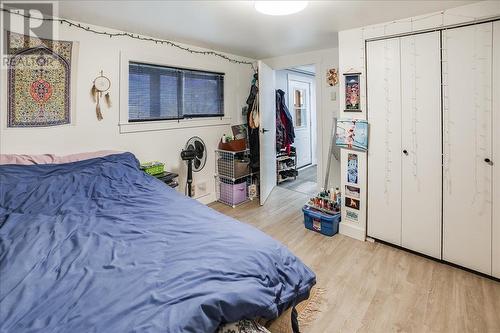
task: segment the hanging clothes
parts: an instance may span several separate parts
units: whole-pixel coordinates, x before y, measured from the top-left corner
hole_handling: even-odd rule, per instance
[[[249,95],[246,102],[247,104],[247,126],[248,140],[250,152],[250,157],[251,165],[252,172],[258,172],[260,165],[260,160],[259,153],[260,155],[259,129],[259,125],[258,121],[254,121],[255,119],[255,112],[257,112],[257,120],[258,118],[258,75],[254,74],[250,91]]]
[[[290,146],[294,143],[295,135],[294,129],[293,120],[285,103],[285,92],[279,88],[276,92],[276,149],[278,152],[282,149],[286,149],[287,153],[290,154]]]

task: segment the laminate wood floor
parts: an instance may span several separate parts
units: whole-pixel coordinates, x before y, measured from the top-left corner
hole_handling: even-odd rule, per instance
[[[283,182],[278,185],[283,188],[313,196],[318,192],[317,179],[317,165],[313,165],[299,170],[297,178],[295,180],[291,179]]]
[[[305,332],[452,332],[500,332],[500,283],[493,280],[379,243],[361,242],[342,235],[327,237],[304,229],[301,208],[309,196],[277,186],[264,206],[260,206],[256,200],[233,209],[219,203],[211,204],[212,208],[258,228],[284,244],[317,274],[318,285],[326,289],[325,301],[321,304],[321,312],[313,323]]]

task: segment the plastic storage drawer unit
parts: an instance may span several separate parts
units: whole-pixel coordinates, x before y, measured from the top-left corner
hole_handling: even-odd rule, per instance
[[[239,204],[247,200],[248,196],[247,195],[247,186],[246,182],[238,183],[234,184],[221,182],[220,185],[220,200],[227,204],[234,206]]]
[[[304,223],[306,228],[320,233],[328,236],[332,236],[338,233],[338,228],[341,218],[341,214],[339,213],[332,215],[321,212],[307,206],[304,206],[302,210],[303,210],[304,214]]]

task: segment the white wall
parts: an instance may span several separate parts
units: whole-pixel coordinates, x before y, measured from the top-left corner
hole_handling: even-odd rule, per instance
[[[483,1],[451,9],[441,12],[390,22],[354,29],[339,32],[339,70],[340,74],[352,71],[361,72],[361,113],[351,113],[341,112],[341,117],[348,118],[366,119],[366,112],[365,51],[364,47],[366,39],[404,33],[426,29],[437,28],[449,25],[470,22],[480,19],[500,15],[500,1]],[[360,214],[358,223],[347,222],[345,218],[345,209],[342,210],[343,219],[339,232],[364,241],[366,233],[366,194],[367,157],[365,153],[358,153],[359,159],[359,174],[361,201]],[[345,185],[345,175],[347,163],[347,150],[342,149],[341,157],[342,173],[342,191]],[[341,75],[339,98],[341,111],[345,104],[343,75]],[[370,188],[370,191],[383,192],[383,189]]]
[[[326,74],[328,69],[333,68],[338,68],[338,48],[327,49],[308,52],[265,59],[263,61],[274,69],[277,70],[305,65],[314,65],[316,74],[316,91],[317,131],[318,139],[316,144],[318,168],[318,182],[319,188],[323,186],[329,150],[331,130],[333,118],[339,116],[338,90],[339,86],[329,87],[326,81]],[[330,187],[334,187],[339,186],[340,178],[340,164],[333,159],[330,174]]]
[[[68,126],[23,129],[17,128],[7,128],[6,70],[2,70],[0,126],[0,153],[22,153],[35,154],[46,153],[65,154],[106,149],[123,150],[133,152],[140,161],[159,160],[165,162],[167,170],[181,173],[179,191],[184,191],[186,165],[179,158],[180,152],[189,138],[194,135],[200,136],[205,141],[209,153],[206,167],[200,172],[194,175],[195,183],[207,182],[208,195],[200,200],[206,202],[215,201],[214,175],[215,165],[213,152],[222,133],[230,133],[230,124],[242,123],[241,111],[248,95],[253,72],[249,65],[233,64],[213,56],[195,55],[170,47],[123,37],[112,38],[100,36],[80,30],[76,28],[58,24],[58,39],[75,41],[79,42],[78,62],[73,64],[77,74],[77,86],[72,88],[77,96],[72,115],[74,122]],[[165,63],[181,67],[209,70],[225,73],[225,112],[229,119],[203,122],[212,125],[190,128],[148,131],[121,134],[119,123],[120,52],[131,54],[141,53],[161,59]],[[109,77],[112,83],[110,92],[113,104],[111,108],[103,107],[104,120],[96,121],[95,107],[90,94],[93,80],[101,69]],[[114,31],[103,27],[95,27],[99,30]]]

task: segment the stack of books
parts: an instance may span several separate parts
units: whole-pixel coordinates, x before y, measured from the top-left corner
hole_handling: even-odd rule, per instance
[[[177,187],[178,186],[178,182],[176,179],[178,176],[178,174],[169,172],[161,172],[163,173],[155,174],[154,177],[155,177],[163,182],[169,186],[173,188]]]

